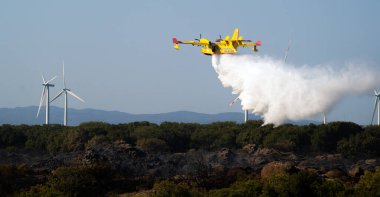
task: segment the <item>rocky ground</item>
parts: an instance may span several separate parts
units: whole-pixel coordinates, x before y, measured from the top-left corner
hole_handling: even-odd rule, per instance
[[[376,166],[380,166],[380,158],[370,158],[362,159],[346,158],[339,154],[307,155],[300,155],[290,152],[283,152],[278,150],[258,147],[253,144],[246,145],[241,149],[233,149],[223,148],[217,151],[195,150],[190,150],[184,153],[171,153],[156,151],[147,151],[121,141],[111,143],[110,142],[98,144],[89,147],[84,151],[72,152],[67,154],[47,155],[43,155],[36,153],[11,153],[0,150],[0,163],[25,163],[30,164],[33,170],[37,172],[49,172],[57,167],[80,164],[104,164],[109,165],[113,168],[134,177],[141,177],[146,176],[160,178],[182,178],[198,176],[206,176],[221,172],[225,174],[233,173],[254,174],[263,178],[278,173],[286,173],[294,171],[305,170],[316,174],[323,178],[330,179],[338,178],[344,180],[355,180],[366,171],[374,171]]]

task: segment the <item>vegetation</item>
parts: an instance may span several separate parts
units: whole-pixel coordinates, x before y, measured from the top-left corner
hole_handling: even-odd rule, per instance
[[[52,154],[58,153],[84,150],[87,145],[101,141],[113,141],[122,140],[134,145],[138,145],[147,150],[163,150],[171,152],[185,152],[190,149],[219,149],[224,147],[233,148],[240,148],[248,144],[255,144],[259,146],[280,149],[284,151],[294,151],[299,153],[312,151],[318,153],[342,153],[348,155],[358,155],[362,154],[378,156],[380,152],[380,146],[376,146],[380,141],[380,127],[374,126],[362,127],[356,124],[348,122],[335,122],[324,125],[317,125],[311,124],[306,126],[284,125],[277,127],[270,125],[262,126],[262,121],[251,121],[246,124],[238,124],[231,122],[220,122],[209,124],[174,123],[166,122],[159,125],[143,122],[113,125],[99,122],[87,122],[75,127],[64,127],[59,125],[41,126],[30,126],[22,125],[18,126],[6,125],[0,126],[0,149],[11,151],[41,151]]]
[[[73,127],[65,127],[58,125],[41,126],[13,125],[0,125],[0,151],[7,153],[21,152],[26,153],[39,153],[54,155],[80,151],[102,142],[124,141],[152,153],[160,152],[175,153],[186,152],[192,149],[219,150],[225,147],[236,149],[241,148],[248,144],[254,144],[258,147],[264,147],[294,152],[298,154],[340,153],[348,157],[380,157],[380,127],[376,126],[363,127],[349,122],[335,122],[324,125],[316,125],[312,124],[304,126],[284,125],[277,127],[270,125],[262,126],[262,121],[250,121],[246,124],[237,124],[233,122],[219,122],[208,124],[174,123],[166,122],[159,125],[146,122],[138,122],[114,125],[100,122],[89,122]],[[368,172],[353,182],[344,182],[340,180],[332,180],[322,179],[313,174],[301,171],[288,174],[278,175],[263,179],[252,176],[238,176],[231,178],[232,174],[213,174],[214,177],[206,176],[198,176],[193,182],[168,179],[164,180],[157,180],[147,177],[148,181],[139,180],[106,165],[88,165],[62,166],[50,172],[45,172],[41,178],[27,164],[2,164],[0,168],[0,196],[111,196],[118,193],[137,191],[143,181],[145,184],[144,188],[153,189],[149,195],[158,196],[380,196],[380,168],[373,172]],[[200,172],[208,166],[199,165]]]

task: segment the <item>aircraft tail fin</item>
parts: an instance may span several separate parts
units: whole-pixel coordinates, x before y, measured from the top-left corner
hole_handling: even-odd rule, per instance
[[[177,44],[182,43],[175,38],[172,39],[172,40],[174,44],[174,48],[177,50],[179,50],[179,45]]]
[[[232,36],[231,40],[238,40],[239,36],[239,30],[240,29],[236,28],[235,29]]]

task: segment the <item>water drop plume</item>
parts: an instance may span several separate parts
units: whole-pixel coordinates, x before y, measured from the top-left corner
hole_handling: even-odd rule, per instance
[[[288,64],[270,57],[264,57],[253,55],[212,55],[212,64],[223,86],[232,88],[232,93],[237,95],[241,101],[242,109],[250,111],[263,117],[265,125],[271,123],[277,126],[284,123],[289,120],[300,120],[312,117],[323,112],[327,112],[341,99],[348,95],[369,94],[380,81],[376,75],[379,73],[362,64],[355,64],[349,63],[339,67],[333,65],[299,66]]]

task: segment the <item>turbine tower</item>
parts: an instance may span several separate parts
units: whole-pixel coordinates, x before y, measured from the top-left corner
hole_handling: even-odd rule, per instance
[[[83,102],[86,102],[78,96],[70,90],[71,89],[66,88],[65,76],[64,67],[64,62],[63,64],[63,86],[64,86],[63,90],[50,101],[51,103],[63,94],[64,94],[64,126],[68,126],[67,125],[68,112],[67,114],[68,103],[67,94],[69,94],[79,100]]]
[[[245,116],[244,120],[246,124],[248,120],[248,110],[245,110],[245,114],[244,112]]]
[[[247,122],[249,117],[248,114],[248,110],[245,110],[244,113],[244,122],[246,123]],[[233,104],[237,102],[238,99],[239,101],[239,97],[235,98],[229,105],[229,107],[232,107]]]
[[[377,125],[380,125],[380,107],[379,103],[380,97],[380,92],[377,92],[375,89],[374,91],[374,96],[376,97],[375,100],[374,109],[371,122],[371,125],[373,125],[373,122],[376,111],[376,106],[377,108],[378,113],[377,116],[378,116],[377,119]]]
[[[41,74],[43,81],[43,90],[40,99],[38,111],[36,117],[37,118],[38,118],[43,101],[46,96],[46,107],[45,124],[47,124],[48,126],[49,122],[50,113],[49,108],[49,89],[50,87],[54,87],[54,84],[50,84],[50,82],[56,78],[56,76],[51,79],[47,81],[45,81],[45,79],[42,73]]]

